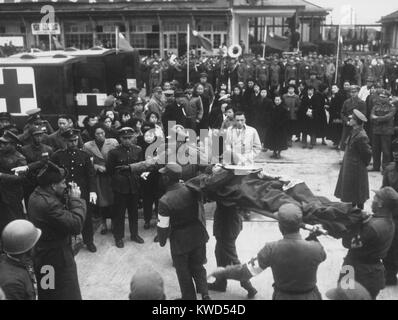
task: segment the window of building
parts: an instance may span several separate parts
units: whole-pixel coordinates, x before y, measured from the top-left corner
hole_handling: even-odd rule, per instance
[[[145,34],[134,33],[130,35],[130,37],[131,43],[134,48],[146,48],[146,38]]]
[[[220,47],[221,45],[221,34],[214,34],[213,37],[213,47],[216,48]]]
[[[171,49],[177,49],[177,35],[175,34],[170,34],[169,37],[169,46],[167,46]]]

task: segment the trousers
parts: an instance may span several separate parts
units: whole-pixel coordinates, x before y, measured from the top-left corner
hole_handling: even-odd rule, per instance
[[[114,191],[114,206],[115,213],[112,218],[114,239],[118,240],[122,240],[125,235],[125,214],[127,209],[128,216],[130,235],[133,236],[138,235],[138,204],[139,198],[138,194],[122,194]]]
[[[184,254],[172,254],[172,258],[176,271],[181,293],[182,300],[196,300],[197,298],[196,293],[201,293],[203,296],[208,294],[206,269],[203,266],[206,260],[206,245],[204,244]]]

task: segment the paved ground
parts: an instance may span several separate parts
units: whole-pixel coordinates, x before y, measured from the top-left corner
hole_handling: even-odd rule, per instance
[[[180,294],[175,271],[172,267],[168,244],[164,249],[152,241],[155,235],[155,228],[144,230],[140,221],[140,234],[145,240],[145,244],[141,245],[126,240],[124,249],[115,248],[112,236],[97,234],[95,240],[99,252],[93,255],[83,248],[76,258],[77,262],[82,293],[84,299],[127,299],[129,288],[129,282],[137,267],[143,265],[151,265],[161,273],[165,281],[167,299],[177,298]],[[270,172],[304,180],[314,193],[336,200],[333,196],[339,170],[342,153],[331,149],[330,146],[317,146],[312,150],[304,149],[296,142],[293,147],[282,153],[282,159],[274,160],[270,158],[271,152],[263,153],[258,161],[263,163]],[[242,261],[246,261],[255,255],[265,242],[279,239],[280,236],[276,222],[255,214],[252,222],[244,222],[244,228],[237,241],[238,252]],[[318,273],[318,286],[323,295],[328,288],[334,287],[343,258],[346,252],[339,241],[329,237],[321,237],[320,241],[324,246],[328,256],[327,260],[321,264]],[[255,299],[271,299],[272,293],[272,275],[270,270],[266,270],[252,281],[259,292]],[[236,281],[231,280],[226,293],[220,293],[210,292],[213,299],[246,299],[245,292]],[[208,262],[205,268],[210,271],[216,267],[214,255],[215,240],[212,236],[207,245],[207,254]],[[380,295],[378,299],[398,299],[398,286],[386,288]],[[369,176],[371,190],[381,186],[381,174],[372,172]],[[211,236],[213,221],[209,219],[207,228]],[[215,205],[207,204],[206,209],[209,213],[213,212]],[[365,204],[365,210],[370,210],[370,200]]]

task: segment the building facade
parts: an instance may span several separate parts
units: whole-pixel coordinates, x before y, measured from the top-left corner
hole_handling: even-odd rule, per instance
[[[321,25],[328,13],[325,9],[303,0],[159,0],[54,0],[50,1],[32,0],[0,0],[0,44],[11,42],[16,46],[22,46],[28,49],[35,47],[49,49],[49,35],[32,35],[32,23],[51,22],[52,16],[60,25],[60,34],[55,36],[62,46],[84,49],[99,45],[114,47],[116,40],[116,26],[135,49],[136,47],[144,55],[156,53],[163,55],[170,50],[179,56],[186,52],[187,32],[187,25],[211,40],[216,51],[224,43],[228,46],[232,44],[238,44],[241,39],[248,48],[250,34],[261,42],[266,24],[274,33],[283,35],[288,26],[288,19],[297,18],[297,31],[301,33],[301,39],[308,42],[318,40],[321,33]],[[54,11],[41,13],[41,9],[46,5],[51,5]]]
[[[382,23],[382,28],[383,40],[382,38],[384,52],[385,51],[392,54],[398,54],[398,11],[394,12],[381,18],[380,22]]]

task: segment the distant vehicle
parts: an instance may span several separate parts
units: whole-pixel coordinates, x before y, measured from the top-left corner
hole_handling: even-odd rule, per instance
[[[5,58],[0,58],[0,112],[8,112],[21,121],[26,117],[25,112],[30,109],[41,108],[43,116],[51,122],[60,114],[70,114],[80,118],[92,112],[98,112],[102,106],[106,96],[114,91],[115,83],[121,83],[125,89],[136,86],[140,79],[139,68],[139,57],[138,52],[134,51],[127,52],[96,47],[86,50],[68,49],[60,51],[46,51],[18,54]]]

